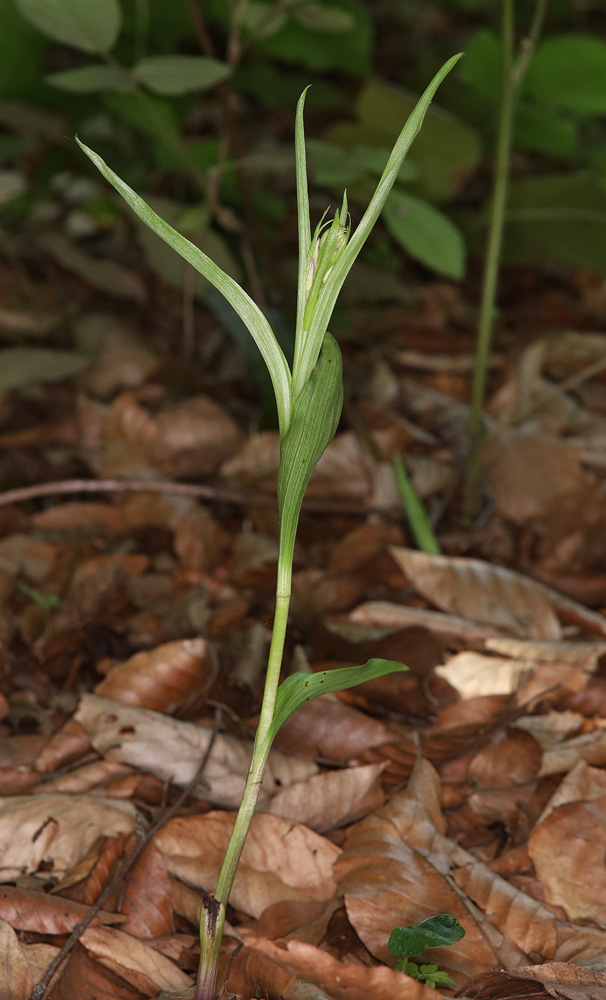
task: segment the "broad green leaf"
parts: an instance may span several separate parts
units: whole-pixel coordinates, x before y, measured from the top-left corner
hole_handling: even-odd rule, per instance
[[[315,366],[295,401],[288,431],[282,438],[277,490],[280,515],[280,537],[286,551],[293,551],[298,518],[307,484],[317,463],[336,431],[340,417],[343,403],[342,363],[340,350],[336,341],[331,335],[327,334]]]
[[[393,191],[387,200],[383,213],[383,218],[391,234],[410,255],[431,269],[454,279],[463,278],[465,262],[465,244],[460,231],[445,215],[425,201],[400,191]]]
[[[341,33],[351,31],[355,26],[355,20],[349,11],[336,7],[327,7],[314,3],[309,3],[294,9],[293,14],[294,19],[304,26],[314,31]]]
[[[318,140],[308,140],[307,146],[317,183],[337,189],[341,191],[364,179],[368,179],[372,176],[380,177],[390,154],[390,149],[365,146],[357,146],[351,150]],[[410,162],[405,159],[398,175],[397,182],[414,180],[417,171]]]
[[[480,29],[472,35],[465,47],[465,58],[460,65],[459,78],[481,96],[482,100],[497,108],[500,100],[501,88],[501,42],[496,33],[488,29]]]
[[[518,106],[514,128],[514,146],[538,152],[546,156],[568,158],[574,154],[578,146],[578,122],[567,113],[533,101],[523,100]]]
[[[121,10],[118,0],[16,0],[17,6],[23,16],[41,32],[54,40],[86,52],[97,53],[106,53],[111,50],[118,36],[121,26]]]
[[[606,194],[585,174],[553,174],[512,182],[510,187],[503,244],[503,259],[509,263],[524,264],[551,263],[574,267],[582,267],[606,273]]]
[[[77,139],[79,145],[101,173],[120,194],[139,218],[209,281],[227,299],[248,328],[262,354],[272,379],[275,394],[281,433],[286,433],[290,420],[291,406],[290,371],[284,355],[266,318],[257,305],[235,280],[213,262],[209,257],[156,214],[103,160],[100,156]]]
[[[117,65],[94,64],[47,75],[45,79],[47,83],[60,89],[81,94],[110,91],[121,92],[127,92],[132,86],[128,71]]]
[[[413,956],[421,954],[426,948],[430,948],[454,944],[463,938],[465,934],[465,930],[455,917],[449,914],[437,914],[415,925],[394,928],[388,940],[388,947],[390,952],[398,957],[402,955]]]
[[[0,93],[4,101],[22,99],[29,96],[38,101],[42,78],[42,71],[44,56],[48,42],[19,12],[13,0],[0,0]]]
[[[460,191],[467,177],[479,164],[482,153],[482,145],[478,132],[464,121],[432,104],[427,111],[423,126],[409,154],[410,159],[419,173],[414,191],[430,200],[438,202],[450,199]],[[337,125],[328,131],[327,139],[351,149],[357,145],[390,147],[397,138],[403,121],[414,111],[417,99],[415,95],[401,88],[390,85],[376,78],[371,78],[362,89],[357,104],[358,124]],[[452,69],[452,62],[445,64]]]
[[[556,36],[542,42],[535,53],[524,82],[524,92],[549,105],[569,110],[583,116],[602,115],[606,113],[606,43],[602,39],[578,34]]]
[[[134,75],[140,82],[156,93],[167,96],[174,96],[211,87],[227,77],[231,72],[229,66],[217,60],[200,56],[172,55],[159,55],[141,60],[134,68]]]
[[[287,15],[285,11],[276,8],[276,4],[272,2],[262,2],[262,0],[251,0],[244,8],[242,19],[243,28],[253,34],[256,40],[272,37],[287,21]]]
[[[257,49],[263,54],[281,62],[292,63],[315,72],[338,71],[360,78],[365,77],[371,70],[373,27],[370,6],[360,0],[338,0],[329,6],[345,13],[351,18],[352,26],[350,30],[337,32],[316,30],[304,24],[289,11],[290,15],[282,28],[260,43]]]
[[[343,690],[390,673],[405,671],[409,669],[400,662],[377,658],[373,658],[360,666],[340,668],[311,674],[307,673],[296,673],[291,675],[279,686],[274,713],[268,736],[270,744],[280,728],[295,711],[304,704],[321,695]]]

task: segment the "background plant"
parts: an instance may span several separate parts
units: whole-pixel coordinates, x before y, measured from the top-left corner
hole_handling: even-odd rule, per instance
[[[455,985],[454,980],[446,973],[439,970],[436,964],[420,964],[410,961],[410,956],[420,956],[426,949],[451,945],[462,939],[465,934],[465,930],[453,915],[447,914],[437,914],[415,925],[394,928],[388,942],[389,951],[399,959],[393,967],[433,988],[438,985]]]

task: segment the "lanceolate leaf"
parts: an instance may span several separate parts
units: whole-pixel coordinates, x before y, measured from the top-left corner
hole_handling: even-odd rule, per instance
[[[134,68],[134,74],[139,81],[158,94],[173,96],[211,87],[231,74],[228,64],[207,57],[179,55],[173,56],[167,55],[149,57],[140,61]]]
[[[78,144],[103,175],[121,195],[139,218],[208,280],[229,302],[248,328],[260,350],[271,376],[276,398],[281,434],[286,432],[290,419],[291,405],[290,384],[291,380],[290,371],[284,355],[267,320],[257,305],[236,281],[219,268],[209,257],[156,214],[103,160],[100,156],[77,139]]]
[[[297,709],[307,702],[321,695],[346,689],[389,673],[409,670],[406,666],[400,662],[377,658],[372,658],[364,665],[319,672],[314,674],[304,673],[296,673],[291,675],[279,686],[273,718],[268,735],[270,745],[280,728]]]

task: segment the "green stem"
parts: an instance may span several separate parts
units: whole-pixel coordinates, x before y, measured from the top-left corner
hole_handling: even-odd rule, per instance
[[[281,544],[278,565],[278,582],[275,613],[262,706],[249,770],[243,795],[218,880],[216,890],[209,903],[205,900],[200,925],[201,955],[195,1000],[214,1000],[220,951],[226,907],[262,785],[271,743],[268,734],[274,713],[283,655],[291,592],[292,564],[292,547]]]
[[[539,38],[546,10],[547,0],[537,0],[533,20],[527,36],[521,43],[518,58],[514,61],[514,0],[502,0],[502,92],[496,150],[493,198],[490,214],[489,235],[483,280],[471,398],[469,429],[470,453],[465,492],[465,517],[472,520],[477,508],[479,479],[479,454],[482,437],[482,418],[485,398],[487,369],[492,340],[494,317],[509,180],[509,167],[513,126],[518,91]]]

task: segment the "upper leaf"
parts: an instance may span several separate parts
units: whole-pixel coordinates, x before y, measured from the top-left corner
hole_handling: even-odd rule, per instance
[[[231,74],[228,65],[215,59],[199,56],[175,55],[161,55],[143,59],[134,68],[134,74],[139,81],[156,93],[168,96],[174,96],[211,87]]]
[[[90,53],[106,53],[111,50],[118,36],[121,26],[121,11],[118,0],[16,0],[18,8],[24,17],[44,34],[58,42]]]

